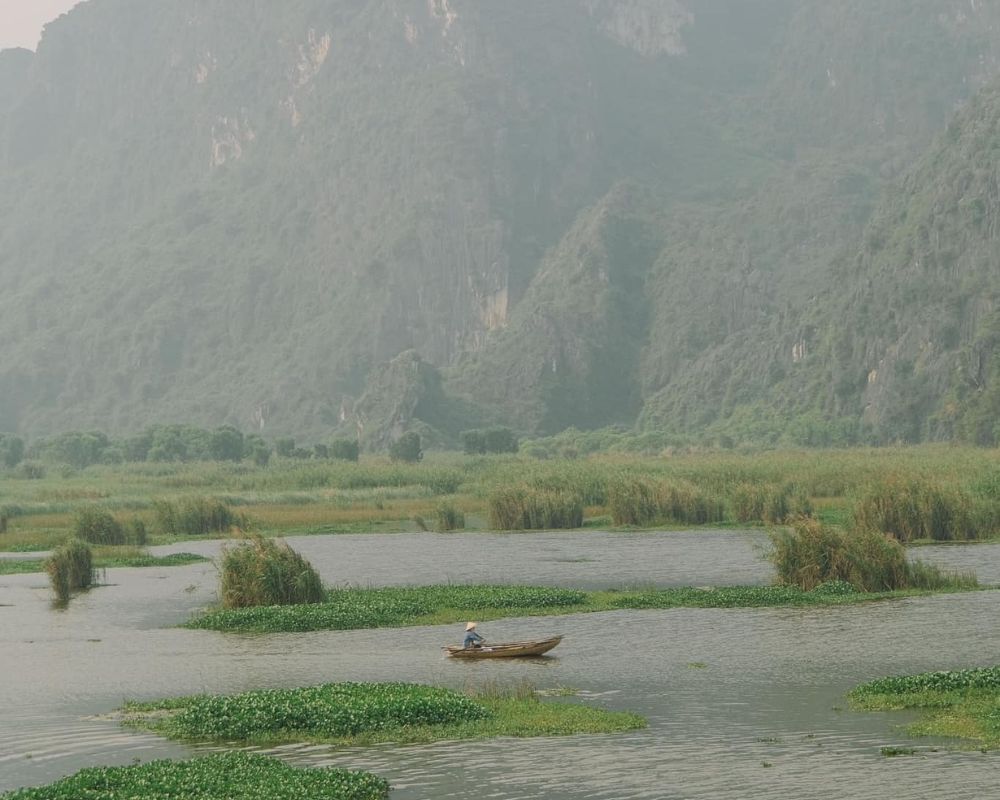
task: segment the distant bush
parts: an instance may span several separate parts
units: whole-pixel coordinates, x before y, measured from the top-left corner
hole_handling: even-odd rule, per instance
[[[329,449],[330,457],[335,459],[356,462],[359,460],[359,452],[360,450],[358,441],[344,438],[332,440]]]
[[[67,603],[72,592],[88,588],[93,584],[94,573],[91,549],[87,544],[79,539],[73,538],[54,550],[44,564],[57,599],[61,603]]]
[[[88,506],[79,510],[76,515],[73,528],[73,535],[79,539],[92,544],[105,545],[122,545],[128,543],[128,536],[124,526],[107,510],[94,506]]]
[[[519,448],[519,442],[517,436],[509,427],[494,427],[487,429],[477,429],[465,431],[460,434],[464,452],[471,455],[480,454],[487,454],[516,453]]]
[[[394,461],[400,461],[410,463],[414,463],[420,461],[423,456],[421,439],[419,434],[411,431],[404,434],[390,445],[389,452],[390,458]]]
[[[34,461],[22,461],[19,465],[16,471],[16,475],[21,478],[28,480],[40,480],[45,478],[46,474],[46,468],[41,464]]]
[[[25,448],[23,440],[14,434],[0,433],[0,465],[9,468],[14,468],[21,462],[24,456]]]
[[[166,534],[196,536],[227,532],[234,528],[245,529],[249,527],[249,521],[247,517],[233,511],[224,503],[215,499],[201,497],[186,499],[177,503],[166,501],[158,501],[153,504],[159,530]]]
[[[447,503],[441,503],[436,507],[437,524],[436,531],[444,532],[463,529],[465,526],[465,517],[463,512],[452,505]]]
[[[220,596],[223,607],[228,609],[249,607],[319,603],[327,598],[318,574],[306,560],[284,543],[255,536],[239,546],[223,548],[221,576]]]
[[[282,457],[290,457],[295,449],[295,440],[292,438],[285,437],[275,440],[274,447],[276,454]]]
[[[580,528],[583,523],[584,506],[578,494],[547,490],[526,486],[497,489],[488,498],[490,525],[497,530],[535,530]]]

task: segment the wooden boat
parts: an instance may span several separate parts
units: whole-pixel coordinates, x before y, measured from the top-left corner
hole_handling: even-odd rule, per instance
[[[450,657],[472,659],[535,656],[541,655],[551,650],[561,642],[563,636],[557,636],[542,640],[494,644],[487,644],[477,647],[447,646],[443,648]]]

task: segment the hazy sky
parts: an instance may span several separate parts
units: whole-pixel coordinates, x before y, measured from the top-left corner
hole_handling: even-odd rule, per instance
[[[24,47],[34,50],[40,37],[43,25],[57,17],[77,4],[81,0],[0,0],[0,49],[11,47]]]

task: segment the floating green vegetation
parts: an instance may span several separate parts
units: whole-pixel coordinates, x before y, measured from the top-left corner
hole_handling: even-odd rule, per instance
[[[190,553],[177,553],[164,556],[156,556],[145,553],[127,553],[119,555],[101,555],[99,549],[93,559],[93,568],[99,569],[127,567],[136,568],[181,566],[208,561],[206,557]],[[0,559],[0,575],[25,574],[45,572],[45,561],[38,559]]]
[[[453,623],[473,618],[484,620],[515,616],[546,616],[627,609],[796,607],[847,604],[922,594],[923,590],[870,593],[845,590],[844,586],[837,584],[832,589],[824,584],[809,592],[790,586],[743,586],[708,588],[681,587],[638,591],[585,591],[544,587],[469,585],[337,590],[329,593],[327,602],[301,606],[271,606],[241,609],[209,611],[193,618],[185,627],[225,631],[260,632],[297,632],[319,630],[341,630]]]
[[[184,761],[159,760],[136,766],[85,769],[72,776],[43,787],[24,789],[1,795],[0,800],[171,800],[181,798],[210,798],[214,800],[245,800],[251,798],[266,798],[270,800],[385,800],[389,795],[389,785],[384,779],[368,773],[332,768],[295,768],[275,759],[249,753],[227,753]]]
[[[504,736],[548,736],[581,733],[608,733],[645,727],[645,720],[637,715],[560,702],[543,702],[536,693],[519,686],[505,692],[491,685],[481,694],[468,695],[442,688],[404,683],[344,683],[285,690],[263,690],[228,696],[197,696],[146,703],[128,703],[124,709],[126,723],[181,740],[218,740],[262,743],[309,742],[357,745],[388,741],[406,743]]]
[[[1000,717],[996,714],[1000,703],[1000,666],[966,670],[931,672],[913,675],[882,678],[854,687],[849,696],[853,708],[864,710],[895,710],[912,709],[926,711],[925,717],[907,728],[912,735],[953,737],[970,740],[983,749],[1000,749]]]

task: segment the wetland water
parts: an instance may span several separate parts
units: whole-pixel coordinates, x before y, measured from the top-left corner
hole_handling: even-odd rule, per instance
[[[169,628],[214,599],[217,576],[210,563],[185,567],[107,570],[107,585],[75,599],[67,611],[52,611],[44,575],[0,576],[0,791],[48,782],[85,766],[184,756],[211,747],[189,748],[94,717],[118,706],[123,699],[293,686],[345,680],[399,680],[461,686],[489,679],[529,679],[539,687],[576,686],[586,702],[643,713],[650,721],[649,729],[624,735],[472,742],[335,751],[323,746],[283,746],[274,752],[294,763],[372,769],[394,783],[393,800],[416,798],[670,798],[820,798],[837,797],[976,798],[994,797],[1000,778],[1000,754],[929,751],[934,742],[908,739],[893,727],[905,717],[844,711],[846,691],[858,682],[886,674],[997,663],[996,592],[947,595],[841,608],[630,611],[482,623],[482,633],[495,640],[563,633],[567,638],[550,659],[534,662],[448,662],[438,647],[460,637],[460,626],[249,636]],[[706,585],[768,582],[771,570],[758,556],[762,535],[731,532],[603,533],[591,531],[549,534],[422,534],[307,537],[290,540],[331,583],[356,585],[477,581],[607,588],[625,585]],[[1000,582],[1000,545],[917,549],[915,556],[951,567],[977,569],[983,582]],[[917,745],[920,756],[886,759],[879,752],[883,745]],[[219,543],[200,542],[155,549],[215,554]]]

